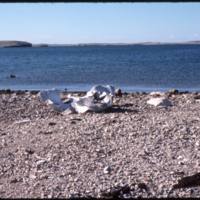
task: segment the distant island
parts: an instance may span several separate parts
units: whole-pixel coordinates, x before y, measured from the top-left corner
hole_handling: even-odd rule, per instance
[[[200,45],[200,41],[195,41],[177,42],[147,42],[129,43],[89,43],[71,44],[42,44],[44,43],[38,44],[33,44],[29,42],[22,41],[8,40],[0,40],[0,48],[4,48],[21,47],[57,47],[82,46],[124,46],[141,45],[188,45]]]
[[[0,47],[2,48],[17,47],[32,47],[32,44],[28,42],[20,41],[0,41]]]

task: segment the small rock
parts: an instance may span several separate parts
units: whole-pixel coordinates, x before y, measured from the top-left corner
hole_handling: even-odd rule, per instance
[[[49,135],[54,133],[51,131],[40,131],[39,134]]]
[[[35,151],[30,148],[26,148],[25,151],[25,152],[29,154],[33,154]]]
[[[176,89],[171,89],[167,92],[171,95],[174,94],[174,95],[179,94],[179,91]]]
[[[10,183],[17,183],[19,181],[15,178],[11,180]]]
[[[5,92],[5,94],[11,94],[13,92],[9,89],[6,89]]]
[[[147,104],[153,105],[157,107],[165,107],[172,106],[172,104],[167,98],[163,97],[155,97],[157,98],[152,98],[147,101]]]
[[[30,93],[35,95],[39,93],[39,91],[33,91],[35,90],[31,91],[30,92]]]
[[[31,179],[36,179],[37,178],[34,174],[30,174],[29,177]]]
[[[14,124],[19,124],[31,122],[31,120],[29,119],[26,119],[22,120],[14,122]]]
[[[23,180],[21,179],[13,178],[10,182],[10,183],[14,183],[21,182]]]
[[[47,162],[46,160],[40,160],[36,162],[37,167],[38,167]]]
[[[49,125],[52,126],[56,125],[56,123],[54,122],[49,122]]]
[[[111,167],[110,166],[106,166],[103,171],[105,175],[106,174],[109,174],[111,171]]]
[[[81,121],[83,119],[79,118],[73,118],[70,120],[77,121]]]
[[[75,198],[73,199],[80,198],[81,194],[77,193],[72,193],[68,196],[72,199]]]
[[[43,179],[48,179],[48,175],[46,174],[41,174],[39,178],[40,180]]]
[[[195,96],[194,97],[195,100],[200,100],[200,95],[197,95]]]
[[[183,155],[182,157],[181,155],[176,158],[178,159],[183,159]]]
[[[122,92],[120,88],[117,88],[115,91],[115,95],[121,97],[122,97]]]
[[[148,188],[146,184],[144,183],[139,183],[138,186],[138,188],[142,189],[146,191],[148,190]]]

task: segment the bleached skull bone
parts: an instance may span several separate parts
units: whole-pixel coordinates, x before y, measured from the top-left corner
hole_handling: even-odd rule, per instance
[[[71,100],[65,103],[61,100],[60,96],[60,92],[58,90],[54,90],[42,91],[39,93],[40,99],[46,102],[51,102],[51,104],[55,110],[60,112],[64,111],[68,109],[72,110],[78,113],[84,113],[88,111],[100,112],[112,106],[113,101],[113,97],[115,94],[115,89],[113,86],[107,85],[105,86],[99,85],[92,87],[90,91],[88,91],[86,95],[82,97],[76,97],[69,95],[68,94],[68,99]]]

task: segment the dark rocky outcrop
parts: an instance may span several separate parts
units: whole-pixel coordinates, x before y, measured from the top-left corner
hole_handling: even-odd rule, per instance
[[[16,78],[16,75],[12,74],[11,73],[10,78]]]
[[[17,47],[32,47],[32,44],[24,41],[0,41],[0,48],[4,48]]]

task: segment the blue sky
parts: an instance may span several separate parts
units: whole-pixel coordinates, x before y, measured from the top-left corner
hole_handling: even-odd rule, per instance
[[[0,3],[0,40],[22,40],[34,43],[56,43],[60,44],[91,43],[119,43],[117,42],[127,43],[148,41],[173,42],[178,42],[192,40],[200,40],[200,3],[20,3],[6,4]]]

